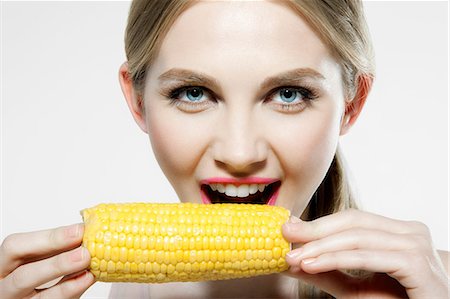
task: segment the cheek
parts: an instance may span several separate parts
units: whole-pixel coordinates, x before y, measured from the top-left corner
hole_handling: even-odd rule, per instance
[[[278,133],[275,138],[274,146],[279,151],[280,157],[284,157],[286,168],[296,173],[305,170],[309,170],[315,172],[323,172],[324,165],[330,164],[326,161],[332,159],[336,148],[339,135],[339,116],[333,108],[322,112],[307,112],[300,114],[298,119],[294,119],[284,122],[281,126],[280,124],[271,126],[273,128],[278,128]]]
[[[170,181],[183,177],[190,177],[195,170],[196,165],[201,157],[207,134],[202,133],[201,121],[193,123],[173,109],[159,109],[155,106],[150,105],[147,115],[149,136],[155,156],[161,168]]]
[[[340,125],[340,105],[336,105],[336,101],[322,101],[322,103],[315,105],[299,114],[297,118],[285,119],[282,125],[273,123],[270,127],[277,129],[271,133],[274,141],[272,143],[283,167],[286,176],[301,189],[301,193],[306,197],[315,190],[323,179],[331,163],[335,153],[339,137]]]
[[[296,152],[296,159],[300,159],[303,163],[304,167],[313,173],[316,172],[325,174],[326,171],[335,153],[339,135],[339,122],[337,121],[332,117],[328,117],[312,119],[308,124],[308,130],[301,130],[298,146],[300,150]]]

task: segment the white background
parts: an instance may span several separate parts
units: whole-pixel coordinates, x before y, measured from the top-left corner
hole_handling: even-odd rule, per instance
[[[125,60],[123,38],[129,2],[51,2],[43,3],[3,2],[2,6],[1,125],[2,149],[1,172],[1,223],[0,240],[10,233],[48,228],[80,222],[79,210],[103,202],[146,201],[177,201],[175,193],[163,175],[152,153],[148,138],[135,124],[125,104],[118,83],[118,67]],[[377,79],[364,111],[354,129],[342,139],[342,145],[357,185],[363,209],[399,219],[422,221],[430,227],[435,244],[440,249],[449,249],[448,156],[448,10],[446,2],[366,2],[366,11],[377,55]],[[83,298],[103,298],[108,294],[109,284],[96,283]]]

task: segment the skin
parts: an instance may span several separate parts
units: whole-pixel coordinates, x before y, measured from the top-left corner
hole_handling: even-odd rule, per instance
[[[149,135],[153,150],[162,169],[182,201],[200,202],[199,180],[211,177],[230,177],[235,178],[255,176],[277,178],[282,182],[277,204],[291,210],[292,214],[300,216],[312,195],[324,177],[334,155],[340,135],[345,134],[355,122],[362,108],[372,81],[362,77],[355,98],[346,100],[339,63],[302,18],[281,3],[267,2],[202,2],[191,7],[180,16],[165,37],[158,55],[148,72],[143,99],[145,110],[138,107],[138,96],[128,78],[126,62],[120,69],[121,84],[130,110],[141,129]],[[336,297],[446,297],[448,290],[448,278],[445,268],[432,244],[428,229],[422,223],[399,221],[361,211],[349,210],[308,223],[294,217],[292,222],[283,225],[283,235],[297,247],[286,259],[291,266],[290,276],[313,284]],[[151,286],[151,292],[159,297],[191,295],[209,297],[227,295],[235,297],[258,296],[293,296],[296,290],[289,277],[277,276],[234,281],[181,284],[175,289],[162,286]],[[317,97],[302,108],[287,113],[273,105],[283,100],[279,96],[266,96],[271,91],[259,88],[264,80],[295,68],[311,69],[321,74],[321,79],[306,78],[301,87],[311,87],[317,91]],[[217,86],[199,85],[213,92],[202,94],[200,107],[193,105],[192,94],[182,93],[178,98],[182,106],[170,105],[162,90],[176,85],[176,80],[161,83],[158,77],[175,67],[208,75],[217,82]],[[341,269],[359,269],[381,273],[368,280],[355,280],[339,271]]]
[[[80,247],[84,228],[82,224],[70,225],[53,229],[34,232],[13,234],[5,239],[0,247],[0,293],[4,299],[13,298],[78,298],[95,282],[92,274],[85,271],[90,262],[89,252],[85,248]],[[49,282],[51,287],[47,288],[38,287]]]
[[[300,215],[325,175],[335,153],[340,132],[347,124],[342,124],[344,109],[344,101],[340,67],[324,45],[300,17],[286,7],[271,3],[235,3],[219,2],[197,4],[182,15],[166,36],[159,53],[147,75],[144,97],[145,113],[136,109],[134,95],[129,96],[131,87],[122,79],[122,85],[130,107],[137,123],[149,136],[154,153],[162,169],[182,201],[200,202],[199,183],[202,179],[213,177],[245,177],[252,176],[276,178],[283,181],[277,204],[286,207],[296,215]],[[207,87],[218,96],[206,95],[201,99],[206,107],[203,111],[192,105],[196,111],[190,113],[170,105],[166,97],[160,95],[162,86],[174,86],[175,82],[160,84],[158,76],[174,68],[181,68],[208,75],[218,81],[218,88]],[[280,95],[270,102],[268,94],[272,89],[260,89],[260,84],[267,78],[296,68],[311,69],[321,74],[323,79],[303,78],[304,82],[318,90],[320,96],[302,109],[287,114],[275,106],[281,102]],[[203,27],[212,9],[216,18],[208,20],[208,31]],[[181,96],[186,105],[188,100],[186,94]],[[120,71],[125,72],[126,64]]]
[[[182,200],[200,202],[199,181],[209,177],[239,177],[257,176],[279,178],[282,182],[277,204],[290,209],[293,215],[300,216],[313,193],[324,177],[337,147],[339,136],[346,133],[355,122],[363,106],[372,81],[363,78],[355,99],[345,99],[340,66],[321,41],[302,19],[287,7],[275,2],[219,2],[197,3],[182,14],[166,36],[159,53],[147,76],[144,98],[145,111],[138,106],[138,95],[130,83],[126,62],[120,69],[120,81],[129,109],[140,128],[148,134],[154,152],[163,171]],[[445,298],[448,291],[448,278],[443,264],[432,244],[429,231],[423,224],[396,220],[360,211],[348,210],[310,222],[294,217],[282,227],[284,236],[297,247],[286,258],[291,267],[287,273],[232,281],[152,285],[150,292],[154,298],[197,297],[294,297],[298,280],[309,282],[337,297],[351,298],[360,297],[390,298],[408,295],[412,298]],[[5,298],[78,298],[94,281],[91,274],[84,272],[89,263],[89,253],[80,246],[84,227],[79,224],[49,230],[8,236],[0,247],[0,294]],[[161,93],[158,77],[172,68],[181,68],[205,74],[217,80],[217,86],[204,86],[213,92],[215,96],[205,93],[201,111],[186,111],[186,106],[171,105]],[[272,98],[268,93],[281,85],[261,90],[260,84],[267,78],[295,68],[308,68],[321,74],[322,79],[304,79],[300,84],[317,89],[317,97],[307,105],[290,113],[280,110],[280,94]],[[339,269],[362,269],[379,273],[370,280],[354,280],[342,273]],[[62,280],[55,285],[40,291],[35,290],[38,286],[62,276]],[[441,252],[444,263],[448,260],[446,253]],[[165,82],[165,90],[174,83]]]

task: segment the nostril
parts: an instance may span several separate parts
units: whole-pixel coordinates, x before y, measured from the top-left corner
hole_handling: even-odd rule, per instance
[[[218,168],[224,170],[234,177],[246,177],[261,170],[266,167],[267,160],[266,162],[266,160],[247,163],[225,162],[220,160],[215,160],[215,163]]]
[[[224,142],[215,144],[214,151],[214,159],[218,167],[225,170],[230,173],[236,174],[238,176],[247,176],[253,172],[255,172],[265,166],[268,158],[268,147],[265,141],[251,141],[250,137],[245,141],[229,142],[225,144]]]

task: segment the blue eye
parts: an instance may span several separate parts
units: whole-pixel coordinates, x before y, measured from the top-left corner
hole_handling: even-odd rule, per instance
[[[285,102],[290,103],[296,100],[299,93],[296,89],[292,88],[284,88],[280,89],[279,93],[281,100]]]
[[[193,102],[195,102],[200,101],[203,95],[203,93],[202,89],[195,87],[194,88],[186,89],[186,95],[189,100]]]

